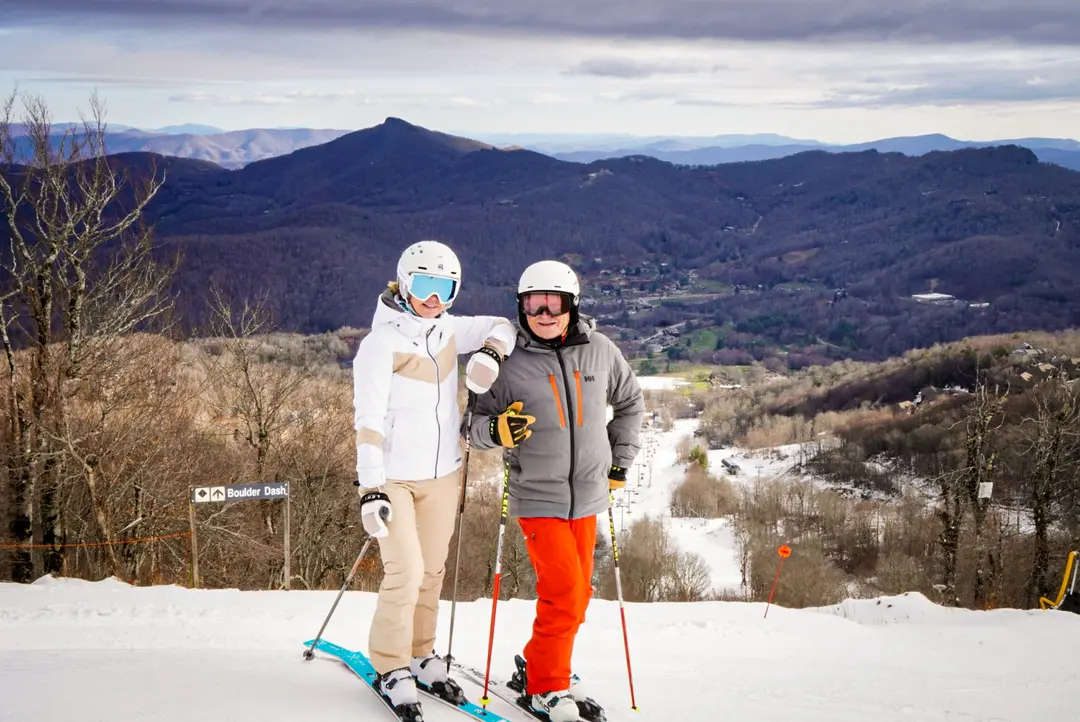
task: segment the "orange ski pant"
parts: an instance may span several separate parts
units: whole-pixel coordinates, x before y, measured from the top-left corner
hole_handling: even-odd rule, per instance
[[[524,650],[528,695],[568,689],[574,640],[593,593],[592,580],[597,524],[596,516],[572,520],[553,518],[520,518],[519,522],[525,537],[525,544],[537,577],[537,603],[532,635]]]

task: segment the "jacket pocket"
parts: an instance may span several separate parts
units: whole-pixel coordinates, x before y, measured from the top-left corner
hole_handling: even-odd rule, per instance
[[[561,429],[562,428],[566,428],[566,421],[559,393],[557,381],[554,374],[549,374],[549,378],[554,398],[554,402],[557,409]]]
[[[582,426],[583,422],[582,384],[581,374],[580,370],[575,370],[576,400],[576,404],[575,408],[577,416],[577,426]]]

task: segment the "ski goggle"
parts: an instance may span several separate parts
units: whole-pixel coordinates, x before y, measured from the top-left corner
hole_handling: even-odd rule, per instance
[[[526,293],[519,298],[519,307],[525,315],[533,317],[538,316],[545,311],[551,316],[559,316],[569,312],[571,307],[571,298],[569,294],[554,292],[539,291]]]
[[[426,274],[417,273],[411,275],[408,290],[409,294],[423,301],[434,295],[438,298],[441,303],[446,304],[454,298],[457,288],[457,283],[454,279]]]

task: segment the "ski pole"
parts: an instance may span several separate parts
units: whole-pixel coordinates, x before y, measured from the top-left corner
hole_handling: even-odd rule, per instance
[[[457,543],[457,552],[455,558],[451,606],[451,615],[449,629],[449,639],[446,657],[447,674],[449,674],[452,662],[452,647],[454,634],[458,581],[462,543],[462,534],[463,518],[466,500],[466,491],[471,445],[472,422],[476,396],[474,391],[469,390],[465,430],[465,444],[461,485],[456,525]]]
[[[492,610],[490,624],[483,697],[479,700],[485,709],[490,701],[488,695],[493,644],[493,638],[495,629],[496,609],[500,591],[501,569],[501,557],[505,528],[508,515],[509,495],[509,456],[504,454],[504,467],[503,490],[501,503],[500,522],[497,544],[496,558],[493,588]]]
[[[621,578],[618,560],[619,555],[616,534],[613,509],[614,505],[614,495],[609,490],[609,506],[608,510],[610,534],[612,543],[613,561],[617,595],[621,620],[631,700],[631,709],[638,711],[634,691],[627,629],[621,583]]]
[[[303,654],[305,660],[311,660],[314,656],[314,649],[321,637],[342,596],[350,584],[357,571],[362,559],[365,555],[374,538],[369,536],[365,542],[335,600],[316,637],[313,641],[311,647],[305,650]]]

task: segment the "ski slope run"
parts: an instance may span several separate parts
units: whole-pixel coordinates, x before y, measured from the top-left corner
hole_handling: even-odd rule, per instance
[[[764,605],[736,603],[626,605],[638,712],[631,711],[617,603],[594,600],[579,638],[574,666],[614,722],[731,721],[826,722],[1046,721],[1078,719],[1080,616],[1056,611],[970,611],[939,608],[919,595],[851,601],[830,609],[790,610],[774,605],[763,619]],[[368,688],[338,661],[320,657],[304,662],[302,642],[314,636],[338,592],[197,590],[168,586],[135,588],[111,579],[96,583],[45,578],[31,585],[0,584],[0,720],[44,722],[304,722],[377,722],[390,716]],[[506,675],[529,634],[534,604],[517,600],[499,604],[492,672]],[[323,636],[330,641],[364,650],[375,597],[371,593],[347,592]],[[459,604],[453,652],[463,663],[484,669],[490,601]],[[428,722],[464,722],[467,718],[436,703],[424,706]],[[444,652],[450,604],[443,604],[438,652]],[[529,718],[493,702],[491,709],[523,722]],[[463,685],[475,701],[480,688]]]
[[[678,460],[678,446],[683,439],[704,446],[704,440],[693,438],[699,426],[699,419],[675,419],[672,429],[665,431],[648,423],[641,431],[642,451],[628,471],[626,489],[615,493],[615,519],[617,532],[629,528],[634,519],[648,517],[661,521],[680,550],[701,555],[710,570],[711,586],[714,591],[741,594],[743,581],[740,565],[739,545],[730,519],[677,518],[670,514],[671,493],[684,481],[688,465]],[[807,451],[805,444],[793,444],[754,451],[735,447],[707,450],[709,473],[737,485],[751,483],[758,478],[810,478],[792,471]],[[680,380],[669,377],[639,377],[647,389],[677,388]],[[722,464],[724,460],[734,463],[740,469],[736,475],[728,474]],[[602,521],[601,533],[608,533],[606,516]]]
[[[742,587],[739,548],[730,519],[673,518],[669,509],[672,494],[685,478],[687,464],[678,460],[678,447],[681,440],[690,438],[693,443],[704,443],[692,438],[699,425],[698,419],[676,419],[671,430],[647,427],[642,431],[642,451],[628,471],[627,488],[615,494],[615,517],[617,530],[628,528],[634,519],[645,516],[661,520],[680,550],[699,554],[709,567],[713,590],[739,593]],[[748,483],[757,477],[783,477],[797,461],[798,445],[761,452],[751,452],[733,447],[707,451],[710,474],[723,477],[734,484]],[[727,475],[721,463],[722,458],[733,461],[741,467],[738,475]]]

